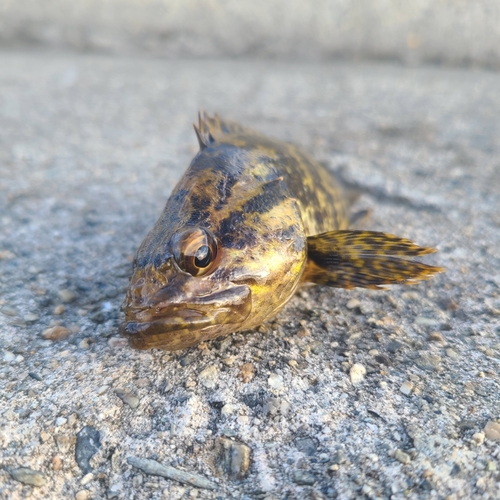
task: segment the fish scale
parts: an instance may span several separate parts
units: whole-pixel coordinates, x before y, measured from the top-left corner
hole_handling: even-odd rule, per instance
[[[274,317],[287,303],[303,282],[343,288],[363,287],[375,289],[394,284],[412,284],[430,277],[443,269],[410,259],[432,253],[434,249],[418,246],[406,239],[380,232],[348,230],[349,216],[349,197],[328,170],[294,145],[272,139],[238,124],[204,114],[195,128],[200,150],[172,193],[161,216],[141,245],[134,260],[134,270],[122,309],[126,316],[119,330],[129,339],[131,346],[139,349],[158,348],[169,350],[182,349],[219,336],[253,328]]]

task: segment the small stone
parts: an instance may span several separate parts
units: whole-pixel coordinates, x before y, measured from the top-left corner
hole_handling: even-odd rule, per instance
[[[477,446],[481,446],[484,442],[486,435],[485,437],[485,433],[481,432],[477,432],[479,433],[475,433],[472,435],[472,439]]]
[[[435,371],[440,368],[441,360],[441,356],[435,354],[425,353],[419,356],[415,361],[417,366],[422,369],[428,371]]]
[[[271,388],[275,390],[279,391],[283,390],[284,386],[284,383],[283,378],[281,375],[273,373],[268,378],[268,383]]]
[[[115,498],[119,497],[121,492],[123,488],[123,483],[122,485],[121,481],[110,486],[106,493],[107,494],[107,498]]]
[[[75,300],[76,298],[76,294],[72,291],[68,289],[62,289],[60,290],[59,290],[58,294],[60,298],[63,303],[69,303]]]
[[[338,449],[334,454],[332,458],[332,464],[337,465],[339,465],[344,464],[349,462],[347,457],[345,453],[342,449]]]
[[[68,338],[71,333],[69,329],[62,326],[54,326],[47,329],[42,333],[42,337],[47,340],[57,341],[62,340]]]
[[[244,383],[247,383],[253,379],[255,375],[255,369],[254,365],[250,363],[246,363],[241,366],[239,371],[238,376]]]
[[[149,386],[150,385],[150,381],[149,379],[144,377],[145,378],[140,378],[135,381],[135,385],[140,388],[144,388]]]
[[[445,339],[443,335],[439,332],[436,331],[431,333],[428,338],[429,341],[441,343],[445,343]]]
[[[59,304],[54,307],[53,312],[54,315],[62,315],[65,311],[65,307],[63,304]]]
[[[42,381],[42,377],[38,374],[34,372],[29,372],[28,375],[35,380],[40,381]]]
[[[351,382],[353,385],[357,385],[363,381],[366,374],[366,369],[363,365],[359,363],[356,363],[351,367],[350,372],[350,376]]]
[[[318,445],[316,441],[312,438],[308,437],[296,440],[296,448],[303,453],[308,456],[313,456],[316,454]]]
[[[492,461],[493,460],[488,460],[486,464],[486,470],[490,472],[493,472],[497,470],[497,467],[496,462]]]
[[[360,307],[360,301],[357,299],[353,298],[349,300],[346,305],[347,309],[352,310]]]
[[[32,469],[24,467],[20,467],[9,471],[11,475],[15,480],[24,484],[39,487],[46,485],[46,480],[45,476],[41,473]]]
[[[91,459],[101,446],[100,439],[100,433],[93,426],[85,426],[78,432],[75,453],[76,461],[83,473],[86,474],[92,470],[90,463]]]
[[[395,458],[400,462],[405,465],[409,463],[411,460],[410,455],[398,449],[397,449],[394,454],[394,458]]]
[[[493,421],[489,421],[483,430],[485,436],[488,440],[495,441],[500,441],[500,423]]]
[[[200,372],[198,376],[199,378],[199,382],[205,387],[209,389],[215,388],[217,384],[218,378],[219,373],[217,367],[213,365],[210,365],[201,372]]]
[[[62,469],[63,464],[61,458],[57,455],[55,455],[52,459],[52,467],[54,471],[58,471]]]
[[[16,256],[14,253],[8,250],[0,250],[0,260],[10,260],[15,258]]]
[[[294,471],[292,480],[297,484],[302,485],[313,485],[316,481],[316,480],[315,476],[311,473],[307,471],[297,470],[298,471]]]
[[[458,353],[454,350],[450,348],[449,348],[447,349],[446,350],[446,355],[451,358],[455,358],[458,357]]]
[[[247,474],[250,464],[251,448],[245,444],[225,437],[221,437],[217,439],[215,450],[216,456],[216,463],[220,472],[226,474],[232,479],[243,480]]]
[[[421,316],[417,316],[414,322],[415,325],[426,327],[434,327],[439,325],[439,321],[435,319]]]
[[[79,490],[75,495],[75,500],[88,500],[90,497],[90,492],[87,490]]]
[[[400,392],[407,396],[411,395],[412,392],[414,388],[414,384],[410,381],[405,381],[401,386],[400,388]]]
[[[391,340],[387,345],[387,351],[393,354],[400,350],[403,346],[403,345],[405,345],[400,342],[395,340]]]
[[[41,431],[40,436],[40,438],[42,442],[46,442],[51,438],[51,434],[50,434],[45,431]]]
[[[362,315],[369,315],[373,313],[374,312],[374,308],[372,304],[368,303],[361,303],[360,307],[360,311]]]
[[[67,423],[67,419],[64,417],[58,417],[55,422],[56,427],[61,426]]]
[[[82,478],[80,482],[81,485],[84,486],[94,479],[94,474],[92,473],[86,473]]]
[[[117,389],[116,391],[115,389],[115,394],[126,404],[130,407],[130,408],[135,409],[139,406],[140,402],[139,398],[133,394],[133,393],[127,390]]]
[[[37,321],[39,318],[39,316],[35,314],[30,313],[23,317],[24,321],[25,321],[29,323]]]
[[[88,349],[90,346],[90,339],[88,338],[84,338],[79,342],[78,347],[82,349]]]
[[[98,395],[102,395],[108,391],[109,387],[110,386],[104,385],[98,388],[96,392],[97,392]]]
[[[235,362],[236,358],[236,357],[231,355],[223,359],[222,362],[227,366],[233,366]]]
[[[71,447],[75,442],[75,437],[73,436],[61,435],[55,435],[55,437],[54,438],[59,451],[63,454],[67,453]]]
[[[16,357],[17,356],[13,353],[9,351],[4,351],[3,356],[4,361],[9,363],[15,361]]]
[[[221,409],[221,414],[223,417],[227,417],[231,415],[235,412],[235,408],[233,404],[227,403]]]
[[[118,337],[111,337],[108,341],[108,345],[111,349],[115,349],[127,347],[128,345],[128,341],[126,338]]]

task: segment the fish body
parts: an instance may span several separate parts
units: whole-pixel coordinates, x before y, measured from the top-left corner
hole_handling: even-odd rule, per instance
[[[134,270],[122,309],[125,313],[125,321],[119,329],[134,348],[143,349],[156,347],[168,350],[182,349],[219,336],[253,328],[274,317],[291,298],[301,283],[308,282],[347,288],[357,286],[376,288],[383,284],[408,283],[427,278],[441,269],[405,259],[430,253],[432,249],[419,247],[407,240],[383,233],[347,230],[349,221],[347,197],[331,173],[294,145],[271,139],[235,123],[204,115],[196,128],[200,150],[172,193],[161,216],[138,250],[134,260]]]

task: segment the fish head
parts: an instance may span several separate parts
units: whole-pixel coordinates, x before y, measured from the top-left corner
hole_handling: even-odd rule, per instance
[[[155,245],[154,231],[142,244],[134,261],[134,270],[122,309],[125,314],[125,321],[120,327],[120,333],[128,338],[132,347],[139,349],[160,348],[173,351],[186,348],[213,337],[237,331],[248,317],[252,309],[251,288],[246,284],[235,284],[213,273],[224,260],[223,250],[218,239],[207,227],[184,227],[172,234],[166,243],[164,237]]]

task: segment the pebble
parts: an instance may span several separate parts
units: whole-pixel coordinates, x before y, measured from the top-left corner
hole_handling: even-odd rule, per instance
[[[120,389],[116,389],[118,390],[115,390],[115,394],[126,404],[130,407],[130,408],[135,409],[139,406],[140,402],[139,398],[131,392],[127,390]]]
[[[91,426],[85,426],[78,432],[75,451],[76,462],[84,474],[88,473],[93,470],[90,464],[90,460],[101,447],[100,438],[100,432]]]
[[[69,329],[62,326],[52,326],[42,332],[42,337],[47,340],[57,341],[62,340],[68,338],[71,333]]]
[[[500,423],[493,421],[488,421],[483,431],[485,436],[488,440],[495,441],[500,441]]]
[[[360,307],[360,301],[357,299],[353,298],[349,300],[346,305],[347,309],[351,310]]]
[[[241,366],[239,371],[238,376],[243,382],[243,383],[247,383],[249,382],[254,378],[255,374],[255,368],[253,364],[249,363],[246,363]]]
[[[414,322],[415,325],[426,327],[435,327],[439,325],[439,321],[435,319],[421,316],[417,316]]]
[[[63,303],[69,303],[75,300],[76,298],[76,294],[72,291],[68,289],[60,289],[58,293],[59,297]]]
[[[14,253],[9,250],[0,250],[0,260],[10,260],[15,258],[16,256]]]
[[[393,340],[388,343],[386,348],[388,352],[393,353],[393,354],[400,350],[404,345],[404,344],[398,341],[394,340]]]
[[[215,388],[217,384],[218,378],[219,373],[217,367],[213,365],[211,365],[200,372],[198,376],[200,384],[209,389]]]
[[[400,389],[400,393],[401,391],[404,395],[409,396],[412,392],[414,388],[414,384],[410,381],[406,381],[401,385]]]
[[[424,353],[417,358],[415,362],[418,367],[426,371],[434,371],[440,369],[441,360],[441,356],[434,354],[428,353]]]
[[[458,357],[458,353],[454,350],[450,348],[447,348],[445,352],[448,357],[454,358]]]
[[[225,437],[219,437],[216,442],[215,452],[216,454],[216,462],[220,471],[228,475],[230,479],[235,479],[240,480],[244,479],[248,472],[250,464],[251,448],[245,444]]]
[[[46,485],[46,480],[45,476],[41,473],[30,468],[21,467],[9,471],[11,475],[15,480],[24,484],[39,487]]]
[[[98,395],[102,395],[108,391],[109,387],[110,386],[104,385],[98,388],[96,392],[97,392]]]
[[[52,459],[52,467],[54,471],[58,471],[62,469],[63,464],[61,458],[57,455],[55,455]]]
[[[17,356],[13,353],[9,351],[4,351],[3,356],[3,360],[6,362],[10,362],[8,363],[15,361],[16,357]]]
[[[224,405],[221,410],[221,415],[225,417],[232,415],[234,413],[235,409],[234,405],[228,403]]]
[[[23,320],[30,323],[33,322],[37,321],[39,319],[39,315],[30,313],[25,316],[24,316]]]
[[[353,385],[357,385],[363,381],[366,374],[366,369],[363,365],[359,363],[356,363],[351,367],[350,372],[350,378]]]
[[[439,332],[433,332],[429,335],[428,340],[434,342],[445,343],[445,339],[441,333]]]
[[[274,397],[270,397],[265,399],[263,405],[263,414],[266,416],[271,415],[269,416],[273,416],[280,412],[283,416],[288,412],[289,406],[286,402]]]
[[[62,315],[65,311],[65,307],[63,304],[59,304],[54,307],[53,312],[54,315]]]
[[[284,383],[283,378],[281,375],[273,373],[268,378],[268,383],[271,388],[276,390],[279,391],[283,390],[284,386]]]
[[[311,473],[307,471],[298,470],[294,472],[292,480],[297,484],[302,485],[313,485],[316,481],[316,480],[315,476]]]
[[[55,422],[56,427],[61,426],[67,423],[67,418],[63,417],[58,417]]]
[[[87,338],[84,338],[79,342],[78,347],[82,349],[87,349],[90,347],[90,343],[91,339]]]
[[[82,478],[80,482],[81,485],[84,486],[94,479],[94,474],[92,473],[86,473]]]
[[[75,495],[75,500],[88,500],[90,497],[90,492],[87,490],[79,490]]]
[[[408,464],[411,460],[410,455],[398,449],[397,449],[394,454],[394,456],[397,460],[403,464]]]
[[[135,385],[140,388],[144,388],[149,386],[150,385],[150,381],[149,379],[144,377],[145,378],[140,378],[135,381]]]
[[[316,454],[317,450],[317,444],[315,440],[309,437],[305,437],[307,438],[298,439],[296,442],[296,448],[303,453],[308,456],[313,456]]]
[[[108,498],[115,498],[119,497],[123,489],[123,485],[121,482],[117,482],[119,483],[112,484],[108,489],[106,493]]]
[[[64,454],[68,452],[71,447],[75,442],[75,437],[73,436],[61,435],[55,435],[54,439],[58,448],[59,451]]]
[[[165,466],[154,460],[140,458],[138,457],[131,456],[127,458],[127,462],[131,465],[143,471],[144,473],[163,477],[185,484],[189,484],[196,487],[205,489],[214,490],[218,487],[216,484],[202,476],[192,472],[183,471],[170,466]]]
[[[122,348],[128,346],[128,341],[126,338],[118,337],[111,337],[108,341],[108,346],[112,349]]]
[[[477,446],[481,446],[484,442],[486,435],[485,437],[485,433],[481,432],[477,432],[479,433],[475,433],[472,435],[472,439]]]

